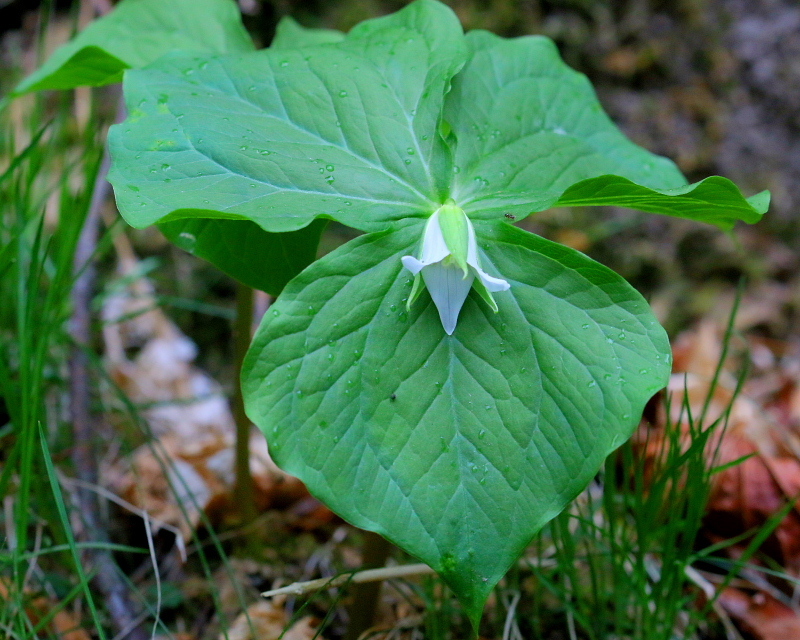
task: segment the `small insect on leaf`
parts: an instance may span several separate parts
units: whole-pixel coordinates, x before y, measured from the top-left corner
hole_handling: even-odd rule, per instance
[[[504,217],[510,220],[515,220],[516,218],[516,216],[512,214],[508,213],[506,213],[505,215],[504,213]]]
[[[396,399],[396,394],[392,393],[390,396],[390,400],[393,401],[397,400]]]

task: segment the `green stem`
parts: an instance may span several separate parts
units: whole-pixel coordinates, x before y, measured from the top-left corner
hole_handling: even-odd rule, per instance
[[[382,582],[366,582],[354,584],[351,589],[351,601],[347,608],[349,623],[343,640],[356,640],[368,629],[374,624]],[[363,552],[363,567],[383,567],[391,552],[392,544],[377,533],[366,531],[364,539]]]
[[[247,525],[253,522],[257,516],[253,478],[250,472],[250,453],[249,446],[251,423],[245,414],[243,397],[239,378],[245,356],[251,342],[254,307],[254,293],[252,288],[237,282],[236,291],[236,317],[234,321],[233,332],[235,368],[237,378],[233,399],[233,411],[236,428],[235,463],[235,471],[236,481],[234,489],[234,498],[241,525]]]

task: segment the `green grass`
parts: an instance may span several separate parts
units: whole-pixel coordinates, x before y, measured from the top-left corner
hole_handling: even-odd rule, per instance
[[[29,110],[23,118],[13,118],[9,106],[0,114],[4,131],[0,156],[7,166],[0,177],[0,317],[0,391],[8,416],[8,424],[3,426],[0,495],[6,506],[5,538],[0,549],[0,561],[6,568],[1,575],[7,592],[4,606],[0,607],[0,627],[13,637],[29,637],[36,625],[29,619],[25,608],[31,596],[51,588],[42,565],[71,562],[66,558],[79,554],[66,521],[59,517],[58,495],[47,479],[51,459],[43,455],[44,438],[55,438],[64,409],[65,365],[69,344],[66,322],[69,314],[68,296],[73,283],[72,266],[76,243],[88,206],[94,176],[100,156],[101,143],[89,131],[77,132],[71,113],[71,102],[65,96],[48,105],[43,99],[28,100]],[[91,597],[79,564],[72,565],[73,576],[90,603]],[[44,564],[38,558],[50,547],[65,544],[70,551],[55,552]],[[18,149],[15,140],[23,130],[32,141]],[[67,597],[78,597],[79,591],[72,590]]]

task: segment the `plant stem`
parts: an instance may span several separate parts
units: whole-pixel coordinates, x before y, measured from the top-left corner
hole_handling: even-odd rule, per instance
[[[234,490],[234,499],[241,525],[251,524],[257,516],[253,478],[250,471],[250,451],[249,446],[251,423],[245,413],[241,384],[239,379],[244,359],[251,341],[254,310],[254,292],[252,287],[236,282],[236,317],[234,321],[233,332],[235,368],[237,378],[233,399],[233,412],[236,428],[235,461],[235,470],[236,480]]]
[[[333,578],[323,578],[302,582],[298,582],[262,593],[262,597],[269,598],[281,595],[292,595],[297,596],[327,588],[333,588],[349,583],[358,584],[370,582],[377,582],[418,575],[428,575],[436,572],[426,564],[420,564],[403,565],[364,570],[353,573],[342,574]]]
[[[382,583],[378,581],[356,583],[351,591],[351,601],[347,608],[349,623],[343,640],[356,640],[368,629],[373,625],[376,613]],[[388,558],[392,547],[391,543],[376,533],[367,531],[365,534],[363,550],[363,566],[382,567]]]

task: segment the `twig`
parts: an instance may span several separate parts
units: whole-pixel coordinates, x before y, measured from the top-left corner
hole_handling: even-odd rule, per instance
[[[72,310],[70,330],[73,341],[69,362],[70,386],[70,401],[69,405],[74,437],[72,459],[80,485],[75,494],[80,512],[85,523],[84,538],[90,532],[95,541],[107,542],[109,538],[105,524],[100,516],[96,496],[85,485],[97,485],[98,477],[97,457],[92,449],[97,427],[91,413],[89,362],[87,351],[92,341],[91,320],[91,303],[95,280],[95,272],[92,261],[96,249],[99,232],[100,212],[110,193],[110,186],[106,179],[110,164],[110,157],[106,149],[96,178],[89,209],[76,248],[73,267],[76,278],[71,294]],[[94,548],[86,552],[96,570],[93,582],[100,593],[118,631],[128,630],[127,637],[131,640],[146,640],[151,636],[139,621],[129,588],[119,574],[115,561],[108,550]],[[120,102],[118,85],[115,90]]]
[[[298,596],[306,593],[323,589],[337,587],[347,583],[363,583],[390,580],[417,575],[428,575],[436,572],[427,565],[421,564],[404,565],[359,571],[354,573],[343,574],[332,578],[324,578],[303,582],[299,582],[261,593],[262,597],[269,598],[281,595],[293,595]]]

